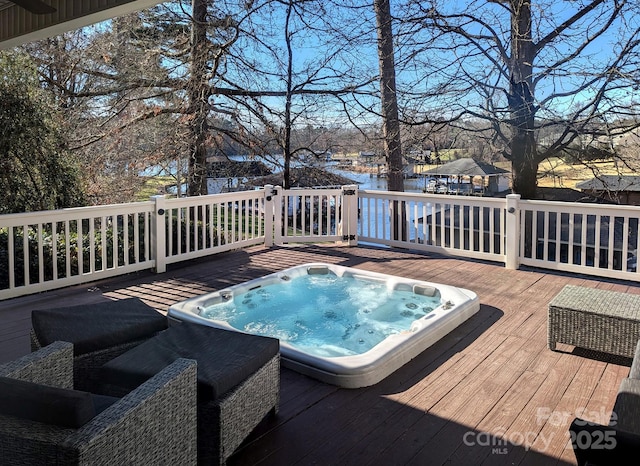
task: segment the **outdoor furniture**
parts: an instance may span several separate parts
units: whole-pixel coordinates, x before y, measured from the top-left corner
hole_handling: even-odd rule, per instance
[[[134,347],[168,327],[167,317],[137,298],[128,298],[120,300],[88,305],[82,305],[32,311],[31,350],[35,351],[56,341],[66,341],[74,344],[74,382],[77,389],[89,391],[97,391],[99,385],[97,379],[100,367],[106,362]]]
[[[570,285],[566,285],[560,293],[550,302],[548,310],[548,347],[552,350],[556,350],[556,343],[572,345],[577,347],[629,358],[633,358],[637,343],[640,338],[640,295],[631,294]]]
[[[279,339],[258,336],[191,323],[183,322],[171,326],[167,331],[163,332],[105,364],[102,369],[102,376],[105,383],[103,390],[106,394],[121,395],[142,382],[177,358],[195,359],[198,363],[198,464],[224,464],[228,458],[268,413],[277,413],[279,406],[280,368]]]
[[[636,464],[637,459],[636,455],[640,448],[640,339],[637,344],[629,376],[621,382],[616,399],[608,425],[604,425],[588,422],[580,418],[575,418],[570,427],[570,436],[578,466],[589,465],[614,465]]]
[[[121,399],[94,395],[87,392],[73,390],[73,344],[66,342],[57,342],[0,367],[0,462],[9,465],[191,465],[196,464],[196,361],[180,359],[155,375]]]

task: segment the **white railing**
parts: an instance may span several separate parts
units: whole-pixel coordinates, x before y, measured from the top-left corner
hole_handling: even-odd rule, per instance
[[[258,244],[265,243],[264,215],[265,211],[265,200],[264,189],[252,191],[174,199],[156,198],[157,225],[156,230],[165,233],[157,236],[157,241],[164,242],[164,249],[162,244],[157,244],[156,271],[164,271],[168,264]]]
[[[602,204],[584,204],[561,202],[549,202],[526,200],[520,200],[518,204],[520,239],[519,264],[578,273],[638,281],[637,258],[639,231],[640,208],[636,206],[626,206]]]
[[[356,235],[356,222],[357,185],[331,189],[298,189],[285,190],[281,188],[267,187],[273,195],[274,219],[283,219],[274,223],[279,226],[274,230],[274,244],[292,243],[341,242],[352,245]]]
[[[415,249],[489,260],[505,261],[505,241],[506,235],[505,200],[479,197],[403,193],[367,190],[358,192],[359,208],[359,216],[358,241],[362,242]]]
[[[510,195],[505,199],[363,190],[353,186],[330,189],[284,189],[267,185],[260,190],[178,199],[155,198],[148,202],[80,208],[0,216],[0,300],[146,269],[163,272],[168,264],[257,244],[273,245],[330,241],[350,245],[362,243],[426,251],[501,262],[509,269],[523,265],[606,277],[640,281],[636,263],[639,243],[640,207],[520,200],[519,195]]]
[[[265,243],[265,200],[264,189],[236,193],[176,199],[166,199],[160,196],[151,201],[116,205],[77,208],[0,216],[0,300],[147,269],[163,272],[168,264],[238,248]]]
[[[153,202],[78,208],[0,216],[0,299],[43,291],[153,267],[152,253],[151,222]]]

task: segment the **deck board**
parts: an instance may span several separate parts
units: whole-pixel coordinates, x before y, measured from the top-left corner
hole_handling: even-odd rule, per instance
[[[304,263],[325,262],[468,288],[478,294],[481,304],[479,312],[414,359],[375,386],[352,390],[335,387],[283,368],[281,376],[281,407],[277,417],[265,420],[230,459],[229,465],[291,465],[322,464],[366,465],[399,464],[432,465],[575,465],[575,459],[568,443],[568,425],[579,410],[584,409],[586,419],[599,421],[611,411],[620,381],[628,375],[629,366],[547,349],[547,304],[566,284],[579,285],[640,294],[639,284],[529,269],[507,270],[500,264],[393,249],[326,245],[309,245],[267,248],[258,246],[171,266],[163,275],[146,272],[0,302],[0,363],[30,352],[28,336],[31,310],[64,305],[88,304],[137,296],[163,313],[175,302]]]

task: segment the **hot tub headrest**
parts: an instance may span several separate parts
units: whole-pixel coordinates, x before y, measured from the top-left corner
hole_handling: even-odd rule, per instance
[[[307,273],[310,275],[324,275],[329,274],[330,270],[327,266],[311,266],[307,268]]]
[[[438,293],[438,289],[434,287],[430,286],[422,285],[416,285],[413,287],[413,291],[415,294],[422,295],[430,297],[434,297]]]

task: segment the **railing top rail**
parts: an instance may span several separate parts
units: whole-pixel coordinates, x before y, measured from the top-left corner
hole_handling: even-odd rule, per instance
[[[165,199],[166,204],[169,205],[177,204],[183,206],[199,205],[211,202],[215,203],[220,202],[233,201],[243,199],[249,199],[264,196],[264,188],[260,188],[255,190],[213,194],[202,196],[175,198],[169,198]]]
[[[414,199],[427,200],[433,200],[437,202],[445,201],[451,203],[478,205],[496,204],[498,206],[505,206],[505,198],[499,198],[484,197],[461,195],[442,194],[424,193],[417,193],[390,191],[370,190],[359,190],[358,193],[364,197],[382,198],[387,199],[392,198],[408,200]]]
[[[97,217],[102,215],[117,214],[127,214],[132,213],[153,211],[154,201],[142,201],[144,202],[127,203],[106,205],[90,206],[52,210],[0,215],[0,226],[10,226],[21,225],[27,223],[46,223],[57,220]]]
[[[297,194],[313,194],[317,195],[320,192],[341,193],[344,187],[345,186],[330,186],[326,187],[295,187],[285,190],[289,193],[294,192]],[[280,187],[274,187],[274,189],[279,189],[284,189]]]
[[[540,206],[544,210],[555,212],[591,213],[592,214],[600,210],[624,212],[630,214],[640,215],[640,206],[623,205],[613,204],[586,203],[555,201],[531,200],[518,200],[518,204],[523,207],[532,206],[530,207]]]

